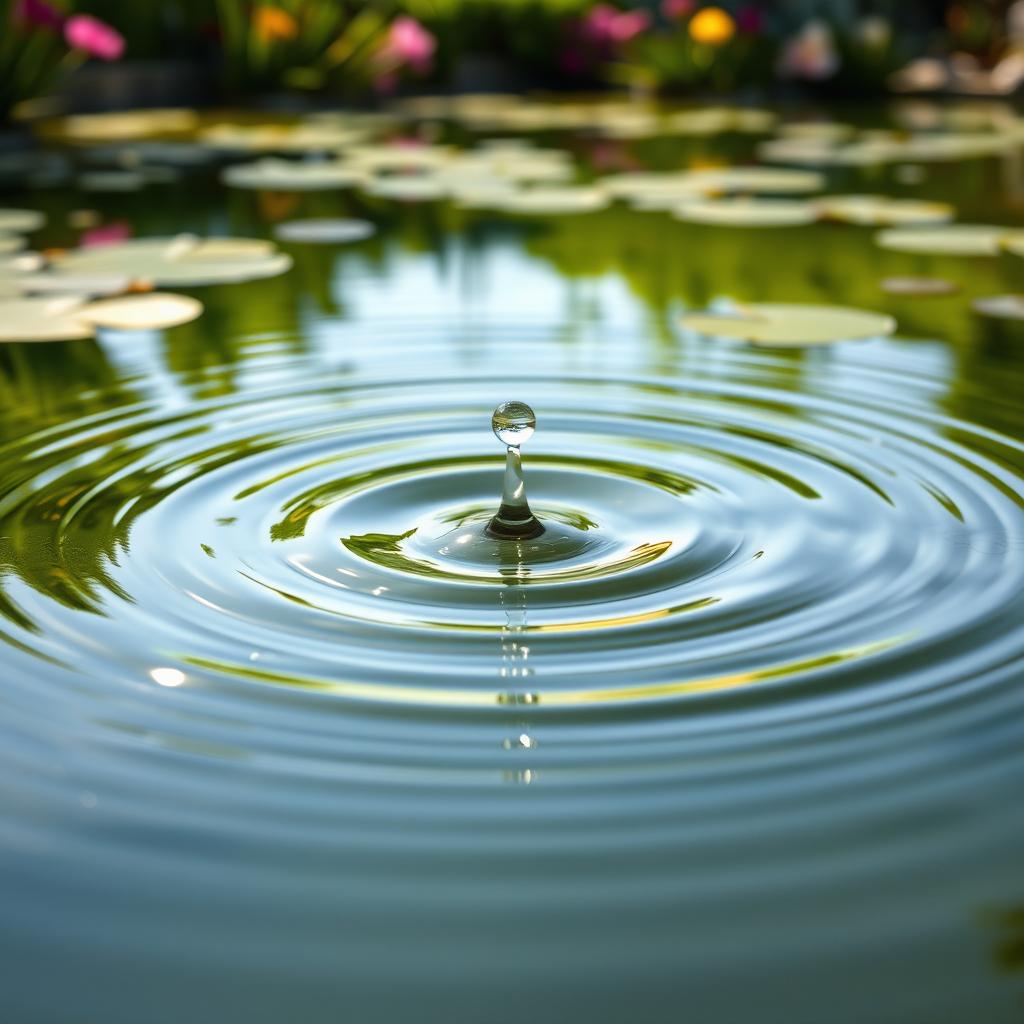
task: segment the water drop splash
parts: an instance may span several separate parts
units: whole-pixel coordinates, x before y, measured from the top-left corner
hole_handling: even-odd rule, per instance
[[[498,539],[521,540],[535,538],[544,533],[544,527],[531,510],[527,499],[522,467],[520,446],[534,434],[537,420],[532,409],[523,402],[509,401],[499,405],[492,415],[492,428],[497,438],[507,446],[506,464],[501,505],[488,525],[487,534]]]

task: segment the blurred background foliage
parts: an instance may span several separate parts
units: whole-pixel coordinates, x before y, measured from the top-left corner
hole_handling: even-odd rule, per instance
[[[367,100],[401,91],[539,87],[581,90],[621,85],[636,91],[678,94],[787,90],[861,96],[894,87],[909,92],[947,91],[1005,95],[1019,93],[1024,83],[1024,3],[1007,0],[935,0],[907,3],[896,0],[634,0],[620,3],[584,0],[149,0],[0,0],[0,109],[8,113],[18,102],[38,98],[82,63],[165,64],[174,61],[192,66],[210,101],[293,92]]]

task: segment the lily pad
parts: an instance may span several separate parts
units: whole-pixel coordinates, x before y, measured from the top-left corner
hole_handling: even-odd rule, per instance
[[[109,296],[122,294],[132,286],[133,280],[130,276],[123,274],[97,274],[87,275],[40,273],[32,273],[21,276],[18,280],[18,290],[24,294],[41,295],[49,295],[56,294],[86,296]]]
[[[375,225],[368,221],[356,219],[330,219],[325,218],[289,221],[279,224],[275,229],[275,236],[282,241],[316,244],[337,244],[362,240],[373,235],[376,230]]]
[[[861,225],[886,225],[941,224],[951,221],[955,215],[955,209],[947,203],[908,199],[897,199],[873,195],[836,195],[823,197],[815,202],[823,218]]]
[[[124,296],[90,304],[78,310],[78,315],[87,322],[103,328],[126,330],[164,329],[189,322],[200,316],[203,310],[202,303],[191,297],[169,293],[152,292],[147,294]]]
[[[315,191],[349,187],[362,182],[366,175],[347,164],[336,160],[288,160],[277,158],[264,158],[253,162],[235,165],[225,169],[221,175],[222,182],[232,187],[268,191]]]
[[[726,312],[693,312],[683,316],[682,325],[687,329],[703,335],[741,340],[759,345],[789,347],[827,344],[847,340],[860,340],[890,335],[896,328],[896,320],[886,315],[849,308],[807,305],[762,303],[737,306]]]
[[[780,168],[757,167],[735,167],[693,172],[688,176],[690,181],[709,192],[768,194],[800,194],[820,191],[825,185],[825,178],[818,172]]]
[[[1010,253],[1019,256],[1024,257],[1024,231],[1014,231],[1003,239],[1002,245],[1005,250]]]
[[[64,119],[53,126],[53,130],[60,136],[70,141],[81,142],[101,142],[143,138],[161,135],[193,132],[198,125],[198,115],[194,110],[167,108],[145,110],[76,115]]]
[[[16,253],[25,247],[26,243],[24,239],[21,235],[0,232],[0,254],[5,254]]]
[[[881,283],[882,290],[891,295],[904,296],[945,296],[954,294],[960,290],[960,284],[940,278],[916,277],[893,277],[884,279]]]
[[[376,197],[403,201],[435,201],[445,198],[448,191],[443,181],[435,175],[429,174],[415,173],[411,174],[395,174],[372,178],[363,186],[363,190],[369,194]]]
[[[726,198],[686,202],[676,207],[673,215],[679,220],[694,223],[741,227],[773,227],[805,225],[818,220],[818,209],[809,202],[797,200],[772,200],[741,198]]]
[[[0,342],[27,342],[77,340],[94,337],[94,328],[79,315],[85,299],[75,296],[52,297],[42,298],[12,298],[0,300]]]
[[[883,248],[901,252],[934,255],[973,256],[993,256],[998,254],[1002,245],[1012,243],[1016,233],[1012,228],[989,225],[956,224],[943,227],[925,227],[887,230],[876,235],[876,242]]]
[[[171,285],[181,287],[240,282],[275,276],[289,270],[293,262],[288,255],[277,251],[272,243],[264,240],[227,238],[204,239],[191,235],[133,240],[90,249],[79,249],[53,259],[53,268],[56,273],[74,274],[119,273],[158,285]]]
[[[45,224],[45,215],[40,211],[24,209],[6,209],[0,209],[0,232],[17,234],[33,232]]]
[[[565,186],[563,187],[547,187],[528,189],[514,193],[500,204],[500,208],[506,212],[525,215],[557,215],[585,213],[602,209],[608,204],[609,196],[599,188],[579,186]]]
[[[978,313],[987,317],[1010,320],[1024,320],[1024,295],[1012,294],[979,298],[972,303],[972,308]]]

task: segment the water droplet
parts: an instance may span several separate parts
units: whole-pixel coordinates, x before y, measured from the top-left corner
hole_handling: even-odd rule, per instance
[[[495,410],[492,417],[492,428],[497,438],[510,447],[518,448],[533,435],[536,425],[536,418],[532,409],[524,403],[516,401],[508,401],[500,404]]]
[[[536,537],[544,532],[544,527],[535,517],[529,507],[522,471],[520,446],[533,435],[536,424],[535,414],[531,408],[522,402],[511,401],[503,403],[496,408],[492,417],[492,427],[497,438],[505,444],[507,449],[505,473],[501,505],[488,526],[488,533],[493,537],[524,540]]]

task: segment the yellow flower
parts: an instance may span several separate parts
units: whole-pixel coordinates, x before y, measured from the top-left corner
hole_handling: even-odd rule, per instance
[[[691,20],[689,26],[689,32],[691,37],[695,42],[710,46],[719,46],[729,41],[735,33],[736,28],[734,20],[725,10],[717,7],[707,7],[698,12]]]
[[[288,12],[282,9],[266,5],[262,5],[255,8],[253,15],[253,24],[257,35],[262,41],[285,40],[292,39],[298,34],[299,26],[295,18]]]

